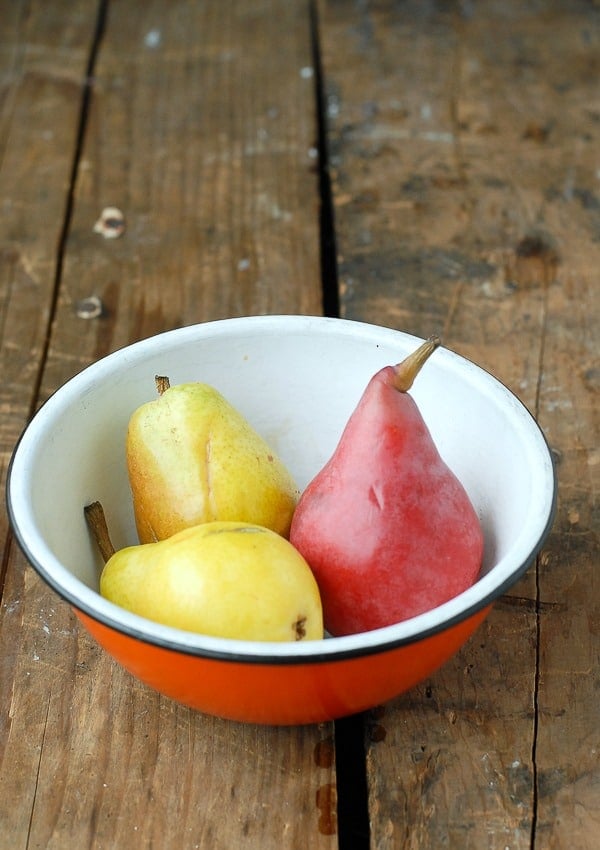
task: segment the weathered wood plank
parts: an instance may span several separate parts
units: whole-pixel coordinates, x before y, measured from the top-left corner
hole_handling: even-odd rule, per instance
[[[58,152],[38,150],[22,123],[14,143],[15,173],[1,173],[6,185],[48,197],[47,220],[56,224],[51,240],[40,216],[33,230],[13,220],[16,257],[33,235],[49,240],[42,259],[50,283],[30,297],[42,317],[16,298],[13,308],[42,323],[34,345],[21,327],[13,373],[28,394],[20,421],[33,403],[39,369],[44,366],[39,402],[84,365],[127,342],[180,325],[244,313],[321,312],[317,179],[315,171],[315,105],[308,6],[302,2],[199,3],[181,0],[171,3],[111,3],[94,73],[64,258],[57,255],[57,237],[64,221],[76,123],[54,128],[64,146],[64,169],[58,185],[41,184],[36,172],[60,174]],[[113,663],[80,629],[69,609],[43,585],[12,546],[3,594],[0,644],[0,846],[63,849],[67,847],[195,848],[336,846],[335,775],[331,727],[271,729],[228,723],[178,707],[137,683]],[[119,239],[105,240],[92,228],[103,206],[120,206],[126,217],[126,231]],[[46,364],[43,331],[52,309],[54,272],[60,259],[62,272]],[[102,315],[85,320],[77,304],[92,294],[102,299]],[[57,75],[50,50],[35,85],[44,90]],[[28,30],[9,36],[28,54]],[[6,407],[13,412],[20,388],[13,386],[6,396]],[[69,85],[80,93],[84,74],[80,66]],[[39,90],[28,92],[29,108],[40,108]],[[89,9],[88,24],[93,28],[95,10]],[[7,442],[18,432],[16,421]]]
[[[598,187],[597,183],[599,16],[589,3],[518,4],[350,3],[333,0],[322,3],[322,32],[343,315],[420,333],[441,332],[447,345],[483,365],[510,386],[538,417],[560,459],[561,497],[556,529],[536,568],[514,590],[515,599],[502,602],[460,655],[423,686],[372,715],[367,746],[373,847],[465,848],[594,847],[597,841],[599,775],[594,700],[598,647],[598,596],[591,558],[597,542],[597,516],[593,511],[598,487],[597,350]]]
[[[51,4],[18,2],[6,4],[0,16],[0,226],[0,368],[3,378],[0,388],[0,460],[2,487],[10,454],[36,400],[38,377],[44,353],[57,269],[57,247],[62,231],[80,117],[82,88],[95,30],[96,2],[80,1]],[[22,637],[22,585],[25,573],[21,559],[9,571],[9,587],[3,587],[11,548],[6,511],[0,511],[0,536],[3,552],[0,571],[0,696],[2,703],[0,719],[0,843],[24,847],[27,836],[32,801],[36,787],[40,725],[36,723],[39,700],[27,668],[22,675],[25,703],[18,706],[11,700],[18,686],[12,675]],[[17,728],[20,740],[17,754],[11,746],[11,732]],[[36,611],[34,598],[29,618],[44,617],[41,610]],[[35,630],[44,637],[44,623],[37,621]],[[26,707],[24,714],[15,722],[14,711]],[[26,658],[39,657],[35,648]]]
[[[185,324],[246,314],[321,312],[314,83],[307,4],[267,0],[257,3],[200,4],[182,0],[176,4],[150,3],[136,13],[119,5],[110,8],[108,31],[100,56],[76,192],[76,207],[70,232],[58,313],[60,333],[53,337],[44,384],[46,392],[89,361],[138,338]],[[121,207],[126,219],[126,231],[120,239],[105,240],[92,230],[103,206]],[[86,323],[77,317],[74,305],[93,294],[101,298],[106,312],[100,320]]]
[[[595,848],[600,820],[600,787],[598,707],[600,640],[600,589],[598,581],[600,461],[599,348],[600,307],[598,270],[600,266],[600,195],[597,184],[592,194],[596,205],[591,207],[575,199],[567,204],[556,203],[548,216],[550,231],[564,235],[563,269],[557,284],[549,287],[544,352],[541,370],[539,418],[557,454],[560,487],[558,517],[543,558],[539,581],[541,598],[557,605],[542,615],[540,622],[540,655],[539,726],[536,744],[539,800],[537,829],[539,846],[559,850],[564,847]],[[593,148],[577,156],[578,189],[595,185],[584,176],[595,173],[600,133],[595,129]],[[594,43],[597,57],[600,52],[600,34],[597,29]]]
[[[0,369],[3,379],[0,385],[0,479],[3,488],[9,455],[35,401],[36,383],[45,344],[56,271],[57,254],[56,247],[62,230],[72,163],[77,137],[83,80],[95,29],[95,1],[77,0],[77,2],[48,4],[18,2],[6,4],[0,15],[0,270]],[[0,538],[4,541],[7,530],[5,513],[0,512]]]

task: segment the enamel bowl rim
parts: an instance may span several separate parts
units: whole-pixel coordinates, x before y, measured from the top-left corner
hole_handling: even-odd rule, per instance
[[[488,607],[523,575],[539,552],[550,531],[556,510],[557,484],[551,452],[543,432],[525,405],[501,382],[481,367],[441,346],[435,355],[444,358],[446,367],[460,371],[512,405],[527,431],[527,439],[537,446],[537,453],[545,460],[538,471],[543,483],[539,490],[545,500],[538,511],[539,521],[516,551],[511,550],[471,587],[443,605],[398,624],[354,635],[294,643],[259,642],[209,637],[158,624],[124,610],[105,599],[73,575],[46,546],[33,521],[26,499],[28,459],[37,438],[83,389],[106,377],[126,353],[129,362],[141,360],[152,350],[176,340],[178,344],[207,335],[224,337],[242,330],[282,333],[286,331],[369,336],[381,343],[392,343],[400,337],[419,343],[421,338],[397,330],[354,320],[315,316],[269,315],[216,320],[163,332],[114,351],[85,368],[55,391],[33,416],[16,445],[9,464],[6,489],[9,520],[20,547],[31,565],[45,582],[75,609],[108,627],[143,642],[190,655],[236,662],[267,664],[309,664],[370,655],[413,643],[443,631]]]

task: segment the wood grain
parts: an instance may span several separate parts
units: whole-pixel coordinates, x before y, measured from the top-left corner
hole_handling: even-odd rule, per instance
[[[61,238],[80,113],[82,88],[89,51],[95,28],[95,4],[89,0],[77,0],[72,3],[56,3],[50,11],[48,4],[17,2],[5,4],[0,19],[0,369],[3,378],[0,384],[0,468],[2,489],[9,456],[36,400],[38,376],[46,342],[47,327],[53,298],[57,265],[57,244]],[[0,514],[0,537],[4,541],[8,528],[3,510]]]
[[[2,270],[2,365],[9,380],[2,388],[4,462],[31,409],[89,362],[131,341],[183,324],[248,313],[321,312],[315,97],[308,6],[274,0],[249,4],[173,2],[91,4],[58,2],[14,4],[2,23],[3,98],[0,126],[0,187],[6,224]],[[70,610],[36,576],[8,538],[0,626],[0,846],[15,848],[196,848],[337,846],[334,744],[330,725],[279,729],[230,723],[185,709],[146,689],[113,663],[79,627]],[[114,205],[124,211],[126,230],[119,239],[106,240],[93,227],[103,208]],[[91,78],[86,80],[98,10],[107,10]],[[97,316],[85,309],[91,295],[101,300]]]
[[[308,9],[305,4],[266,0],[256,3],[200,4],[183,0],[165,8],[164,3],[110,4],[106,35],[99,56],[79,170],[57,314],[59,332],[53,336],[44,383],[44,394],[90,361],[132,341],[185,324],[253,313],[321,313],[315,96]],[[122,238],[107,241],[93,231],[103,207],[120,207],[127,226]],[[93,295],[100,298],[104,308],[100,320],[86,323],[77,317],[77,303]]]
[[[597,551],[598,431],[598,299],[597,295],[599,186],[596,155],[599,138],[597,85],[600,30],[597,12],[586,3],[525,6],[516,2],[467,4],[403,3],[352,4],[333,0],[322,3],[322,30],[342,315],[426,335],[439,331],[446,345],[480,363],[512,388],[538,418],[559,461],[560,501],[555,529],[539,560],[454,661],[417,689],[371,715],[367,725],[367,764],[373,848],[594,848],[597,843],[599,773],[594,701],[597,676],[599,610],[592,552]]]

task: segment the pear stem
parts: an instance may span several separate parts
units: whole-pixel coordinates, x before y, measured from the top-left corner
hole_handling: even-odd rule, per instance
[[[437,347],[441,344],[439,337],[435,336],[431,336],[415,351],[409,355],[400,363],[394,367],[395,374],[393,384],[396,389],[401,392],[407,392],[411,387],[417,375],[426,361]]]
[[[166,390],[170,388],[170,381],[167,376],[163,376],[155,375],[155,382],[158,393],[161,397]]]
[[[84,507],[84,514],[89,528],[105,563],[115,554],[115,549],[111,541],[103,508],[100,502],[96,501]]]

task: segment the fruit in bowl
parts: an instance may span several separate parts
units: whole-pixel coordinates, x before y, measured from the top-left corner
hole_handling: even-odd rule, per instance
[[[327,629],[334,635],[350,634],[392,625],[442,604],[472,585],[480,571],[483,548],[483,536],[479,520],[464,488],[439,454],[417,406],[408,392],[421,368],[439,344],[438,338],[431,338],[394,367],[384,366],[371,380],[346,425],[332,457],[304,491],[293,517],[290,539],[314,569],[323,599]]]
[[[356,712],[390,699],[426,677],[461,647],[487,614],[494,601],[518,580],[544,543],[554,514],[555,480],[550,453],[540,429],[524,406],[495,377],[440,346],[410,390],[442,458],[464,487],[481,525],[485,544],[478,580],[448,601],[394,625],[323,640],[255,641],[204,635],[148,620],[101,596],[98,583],[103,566],[83,517],[82,506],[98,499],[104,506],[116,549],[138,543],[124,445],[131,412],[148,400],[148,375],[168,374],[174,384],[200,380],[217,388],[275,450],[302,491],[327,463],[370,378],[382,367],[404,360],[422,341],[398,331],[350,321],[304,316],[263,316],[220,321],[174,330],[128,346],[91,365],[57,391],[35,415],[12,455],[7,491],[9,514],[18,541],[33,567],[69,604],[96,640],[135,676],[175,700],[213,714],[245,721],[282,724],[316,722]]]
[[[264,641],[314,640],[323,638],[322,608],[318,587],[308,564],[285,538],[265,527],[233,521],[214,521],[188,527],[159,542],[134,545],[121,549],[110,556],[100,576],[100,591],[104,597],[128,610],[157,622],[198,633],[220,637]]]
[[[163,376],[156,379],[160,397],[140,406],[133,412],[127,429],[126,454],[139,542],[146,543],[164,539],[190,526],[214,520],[255,523],[287,536],[299,493],[295,482],[274,451],[238,411],[213,387],[198,381],[171,386],[168,378]]]
[[[396,366],[385,366],[371,379],[330,460],[307,487],[294,514],[296,491],[292,478],[275,453],[215,388],[197,382],[171,387],[169,378],[156,376],[159,398],[135,410],[128,423],[126,452],[136,525],[141,544],[113,553],[101,505],[94,503],[84,510],[101,548],[108,541],[109,557],[100,579],[101,595],[133,612],[163,624],[222,637],[279,640],[323,637],[320,591],[324,591],[326,624],[333,635],[357,633],[396,623],[443,603],[471,585],[480,571],[483,541],[479,520],[462,485],[442,460],[409,390],[423,365],[440,343],[432,337]],[[293,516],[292,545],[278,535],[287,533]]]

